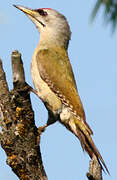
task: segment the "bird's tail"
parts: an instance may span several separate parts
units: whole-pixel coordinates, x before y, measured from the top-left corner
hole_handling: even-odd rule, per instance
[[[79,126],[79,122],[77,122],[76,118],[74,118],[70,120],[69,123],[69,127],[66,127],[70,130],[79,138],[81,145],[83,149],[84,150],[88,153],[91,158],[92,158],[94,154],[97,158],[103,170],[103,165],[106,170],[108,174],[110,174],[108,169],[100,153],[96,147],[91,137],[92,131],[91,132],[88,125],[87,127],[87,124]],[[83,123],[81,122],[80,122],[81,124]]]

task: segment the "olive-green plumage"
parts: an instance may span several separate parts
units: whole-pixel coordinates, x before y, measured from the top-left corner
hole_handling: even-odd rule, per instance
[[[83,149],[87,151],[91,158],[95,152],[96,157],[100,159],[104,165],[106,168],[106,166],[100,154],[92,140],[91,136],[90,135],[94,133],[92,131],[88,125],[85,120],[85,115],[84,111],[83,106],[79,97],[75,81],[70,62],[68,58],[67,51],[63,48],[55,48],[45,49],[41,50],[37,53],[36,60],[39,72],[41,77],[48,85],[52,91],[56,94],[58,98],[60,98],[65,107],[70,107],[70,112],[71,114],[69,118],[64,120],[59,119],[61,123],[65,125],[67,129],[68,129],[76,135],[80,140]],[[73,129],[72,126],[76,126]],[[64,101],[63,99],[64,96]],[[52,108],[51,106],[50,109]]]
[[[61,48],[54,48],[50,49],[40,50],[37,55],[36,59],[40,74],[42,78],[42,79],[46,81],[46,79],[50,80],[53,85],[56,88],[52,88],[56,94],[57,89],[63,96],[65,96],[66,101],[69,101],[68,106],[71,105],[74,107],[72,109],[77,112],[77,114],[85,120],[85,116],[82,104],[79,96],[77,92],[76,85],[70,62],[69,61],[66,50],[65,50]]]
[[[91,158],[92,158],[94,154],[97,158],[101,166],[103,165],[108,173],[109,172],[102,157],[99,152],[94,143],[91,137],[93,133],[92,131],[86,122],[84,110],[83,106],[78,93],[73,73],[71,65],[68,56],[67,50],[71,34],[69,26],[65,17],[58,12],[52,9],[39,9],[33,10],[19,6],[15,6],[19,9],[25,13],[33,21],[40,33],[40,40],[38,45],[34,52],[32,59],[31,68],[32,79],[38,95],[45,105],[48,111],[48,118],[47,125],[54,123],[58,120],[60,122],[68,129],[78,137],[81,143],[83,149],[88,153]]]

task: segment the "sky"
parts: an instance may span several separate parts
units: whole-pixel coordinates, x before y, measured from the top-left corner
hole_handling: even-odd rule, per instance
[[[0,57],[3,61],[4,69],[6,73],[9,88],[12,89],[12,81],[11,56],[12,51],[17,49],[22,55],[24,65],[26,80],[31,86],[33,86],[31,78],[30,69],[31,58],[35,48],[39,40],[39,34],[33,23],[21,12],[12,6],[13,4],[22,5],[31,8],[52,8],[57,10],[66,16],[71,28],[72,36],[69,46],[69,56],[73,69],[79,93],[83,103],[88,123],[94,132],[93,139],[100,152],[101,153],[110,172],[110,176],[103,173],[104,180],[115,180],[117,177],[117,172],[116,168],[117,164],[117,120],[117,45],[117,31],[113,36],[111,33],[111,25],[106,26],[104,22],[103,15],[104,10],[102,6],[93,24],[90,23],[90,17],[95,1],[93,0],[88,1],[84,0],[80,1],[46,0],[29,0],[31,1],[23,0],[6,0],[0,2]],[[61,125],[57,122],[51,126],[42,134],[41,141],[41,152],[44,166],[49,180],[76,180],[87,179],[85,175],[88,171],[89,163],[89,158],[87,154],[83,152],[78,139]],[[47,112],[41,101],[33,94],[31,94],[32,105],[35,112],[35,121],[37,126],[44,125],[47,119]],[[6,156],[2,148],[0,146],[0,180],[16,180],[18,179],[11,169],[6,163]]]

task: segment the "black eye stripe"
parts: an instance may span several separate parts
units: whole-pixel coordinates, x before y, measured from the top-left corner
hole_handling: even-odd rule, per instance
[[[43,9],[36,9],[37,12],[42,16],[46,16],[47,15],[47,11],[46,13]]]

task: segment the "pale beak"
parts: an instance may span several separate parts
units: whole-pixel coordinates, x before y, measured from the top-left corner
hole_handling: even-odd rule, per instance
[[[12,5],[15,7],[20,10],[26,14],[31,16],[34,17],[35,17],[36,12],[33,10],[22,6]]]
[[[36,11],[37,10],[30,9],[22,6],[12,5],[23,12],[30,17],[31,20],[36,24],[33,19],[34,19],[40,24],[44,27],[46,26],[41,22],[37,16],[38,15]]]

